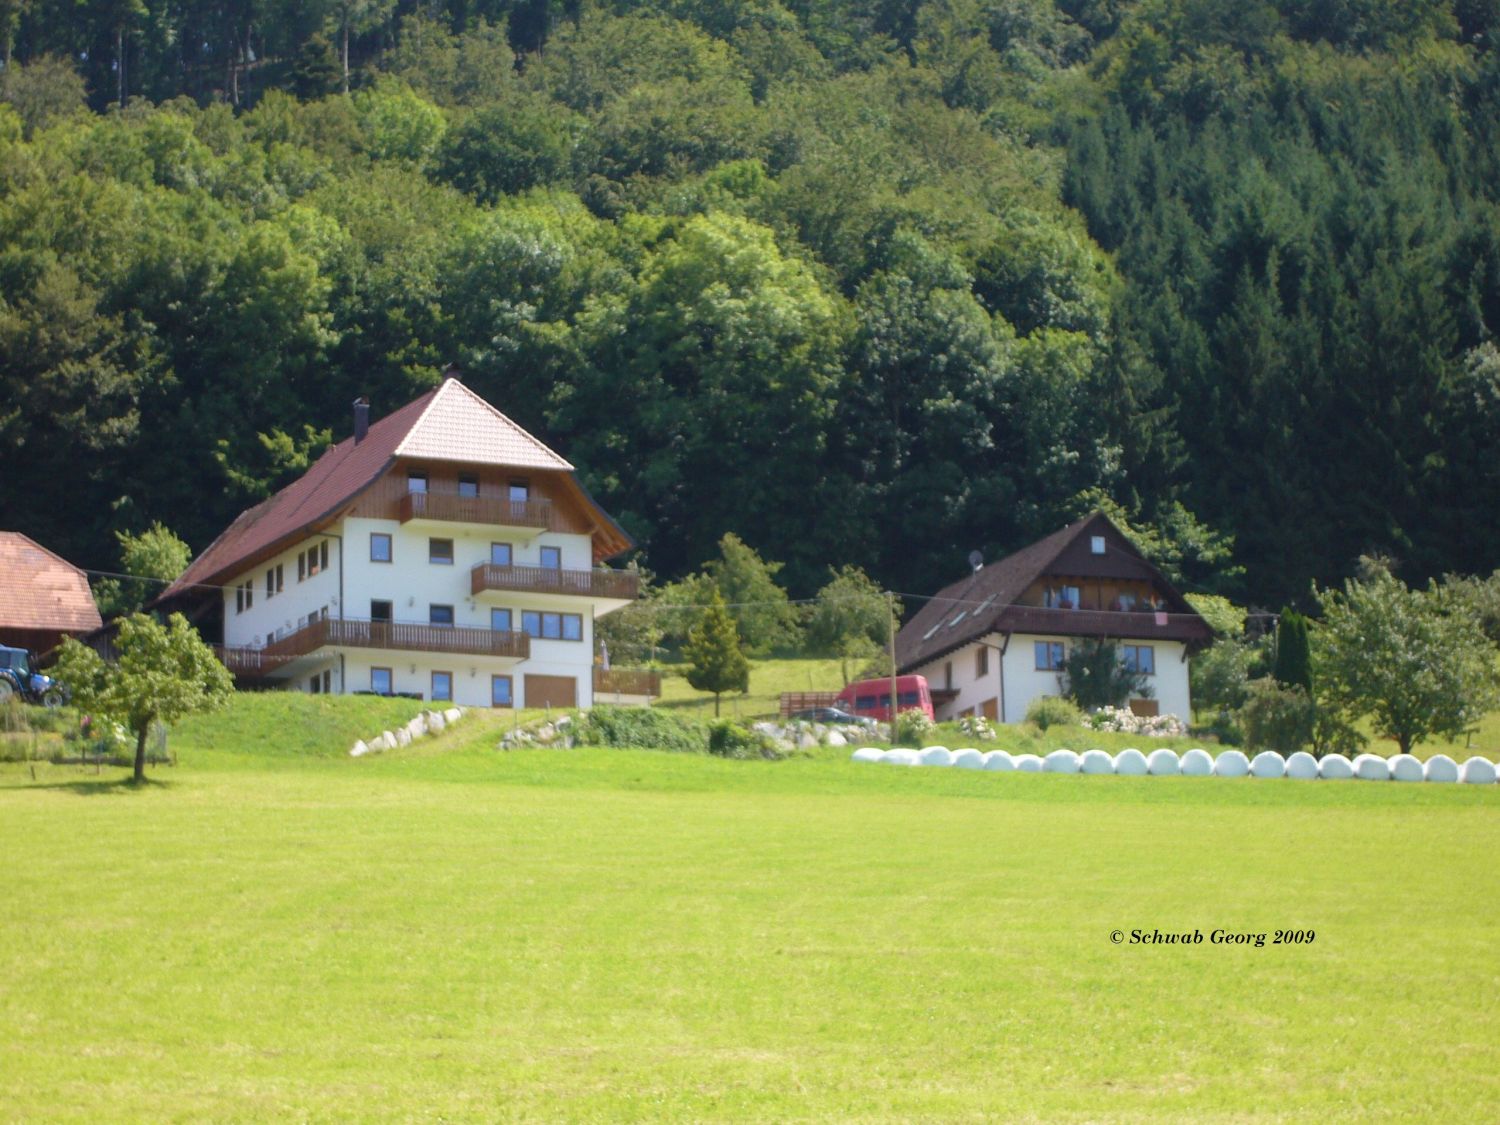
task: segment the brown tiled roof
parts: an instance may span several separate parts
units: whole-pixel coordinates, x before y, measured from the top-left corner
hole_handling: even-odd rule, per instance
[[[987,565],[936,593],[897,634],[896,651],[898,670],[907,673],[990,633],[1019,631],[1072,636],[1151,637],[1192,642],[1206,641],[1212,636],[1210,627],[1104,514],[1097,511],[995,563]],[[1118,560],[1123,551],[1127,570],[1150,579],[1166,596],[1166,625],[1152,612],[1117,613],[1016,606],[1016,602],[1035,581],[1050,573],[1054,564],[1087,536],[1103,534]],[[1070,563],[1066,573],[1077,576],[1083,560]]]
[[[0,573],[6,576],[0,584],[0,626],[11,629],[68,632],[85,632],[100,627],[101,619],[84,572],[19,532],[0,532]]]
[[[406,405],[370,425],[366,437],[356,444],[352,436],[328,449],[304,475],[268,499],[238,516],[157,600],[166,601],[197,586],[217,586],[246,567],[283,550],[307,534],[335,521],[348,504],[386,472],[397,456],[419,456],[426,459],[567,471],[573,466],[452,377]],[[634,542],[578,487],[600,521],[595,554],[602,559],[629,549]]]

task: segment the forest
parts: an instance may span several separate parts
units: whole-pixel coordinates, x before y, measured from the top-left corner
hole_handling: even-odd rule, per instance
[[[971,549],[996,558],[1100,505],[1124,519],[1185,589],[1260,606],[1302,605],[1378,553],[1411,582],[1500,565],[1500,67],[1500,0],[653,0],[641,2],[330,0],[14,0],[0,5],[0,520],[89,569],[119,569],[117,533],[165,523],[199,552],[235,514],[291,479],[350,428],[350,401],[369,394],[379,417],[460,366],[467,384],[566,455],[660,579],[680,578],[712,557],[726,532],[779,561],[792,594],[806,595],[851,562],[894,590],[927,594],[963,573]]]

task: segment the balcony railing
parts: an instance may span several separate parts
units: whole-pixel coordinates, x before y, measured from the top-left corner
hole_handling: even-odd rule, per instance
[[[461,495],[455,492],[429,491],[405,493],[399,500],[399,518],[402,523],[415,519],[425,519],[490,525],[544,529],[551,527],[553,516],[551,501],[543,499],[512,500],[498,497]]]
[[[471,593],[476,595],[486,591],[536,592],[565,595],[626,600],[636,599],[639,592],[639,576],[636,572],[605,569],[579,570],[529,566],[506,566],[484,563],[474,567],[471,573]]]
[[[593,689],[596,694],[613,694],[639,696],[655,698],[661,695],[661,674],[655,671],[632,669],[605,669],[596,666],[593,670]]]
[[[1186,614],[1161,611],[1073,609],[1012,605],[1005,608],[996,625],[1008,632],[1028,632],[1116,638],[1153,638],[1184,640],[1206,640],[1212,637],[1211,629],[1200,619]]]
[[[262,648],[223,648],[219,657],[230,671],[243,676],[264,676],[273,674],[283,665],[325,647],[348,647],[518,658],[529,657],[530,638],[523,633],[474,628],[410,623],[328,618],[311,622],[301,628],[275,638]]]

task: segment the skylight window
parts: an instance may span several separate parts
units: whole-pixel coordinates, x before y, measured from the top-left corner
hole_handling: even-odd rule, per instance
[[[948,624],[949,628],[955,626],[967,616],[967,610],[959,612]]]
[[[933,626],[924,634],[922,639],[925,641],[931,638],[944,623],[941,620]]]

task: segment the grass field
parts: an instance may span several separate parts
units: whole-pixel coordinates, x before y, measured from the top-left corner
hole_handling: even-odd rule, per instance
[[[0,1118],[63,1120],[1114,1120],[1494,1120],[1500,1113],[1494,935],[1500,922],[1500,788],[992,774],[855,765],[834,754],[771,763],[619,750],[494,751],[503,720],[481,715],[405,751],[351,761],[347,742],[373,732],[357,701],[280,696],[238,701],[230,714],[188,723],[173,736],[180,763],[142,792],[116,783],[124,773],[26,764],[0,767],[0,845],[6,858],[0,926]],[[1314,929],[1311,945],[1213,945],[1214,930]],[[1111,930],[1202,931],[1201,946],[1112,944]]]

